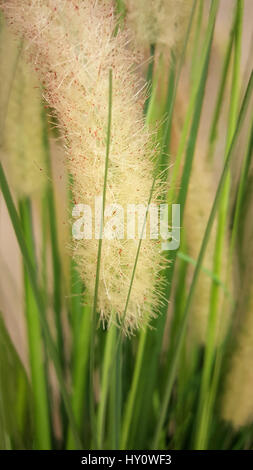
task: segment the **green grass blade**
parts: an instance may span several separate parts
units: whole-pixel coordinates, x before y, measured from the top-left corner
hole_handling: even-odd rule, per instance
[[[23,234],[18,215],[13,201],[5,175],[1,162],[0,163],[0,185],[6,204],[8,211],[16,236],[26,267],[29,279],[40,316],[41,325],[46,342],[49,354],[53,362],[58,380],[61,392],[72,429],[75,436],[75,440],[78,447],[81,448],[81,441],[80,441],[76,425],[73,415],[68,393],[65,384],[65,379],[62,373],[61,365],[58,356],[58,352],[51,336],[45,316],[45,311],[43,298],[42,296],[36,280],[36,275]]]
[[[0,312],[0,403],[0,450],[11,448],[11,444],[18,449],[25,449],[31,441],[34,431],[34,427],[32,422],[33,410],[31,405],[32,401],[32,397],[30,385],[25,369],[11,339],[3,318]]]
[[[148,91],[149,95],[145,102],[144,107],[144,113],[146,116],[149,107],[150,101],[152,94],[153,73],[154,69],[154,65],[155,49],[155,45],[151,45],[150,48],[150,61],[148,66],[147,79]]]
[[[105,348],[104,353],[104,359],[102,369],[101,394],[98,408],[97,419],[98,448],[103,449],[104,434],[104,430],[106,414],[106,409],[108,392],[110,383],[111,375],[111,362],[115,347],[116,331],[116,327],[112,324],[107,333]]]
[[[32,386],[34,408],[36,440],[36,447],[42,450],[51,449],[51,436],[49,412],[49,406],[47,394],[47,380],[45,371],[44,356],[40,318],[36,302],[27,271],[24,265],[25,306],[29,351],[29,357],[31,370]],[[21,220],[24,235],[29,251],[29,255],[34,261],[34,267],[36,263],[35,258],[35,252],[31,214],[30,200],[24,200],[19,203]]]
[[[221,279],[220,279],[210,270],[202,266],[201,269],[205,274],[222,288],[226,296],[230,298],[232,300],[231,294],[224,283],[223,283]],[[196,266],[197,262],[196,260],[192,258],[188,255],[180,251],[180,252],[177,253],[177,257],[181,259],[194,266]]]
[[[113,367],[112,372],[112,379],[110,391],[110,418],[109,418],[111,426],[110,435],[110,449],[119,450],[120,447],[121,423],[122,393],[122,351],[123,345],[121,340],[116,343],[116,356]],[[116,335],[118,335],[118,338],[121,338],[121,332],[116,330]]]
[[[145,326],[145,329],[141,331],[140,336],[137,354],[136,360],[132,382],[130,390],[128,395],[122,426],[122,430],[121,449],[126,449],[127,444],[131,427],[132,418],[134,413],[134,409],[135,405],[139,382],[141,374],[141,369],[142,365],[146,339],[147,333],[147,329]]]
[[[81,320],[79,326],[79,333],[76,337],[77,344],[75,347],[75,354],[73,366],[74,369],[73,376],[72,403],[73,411],[80,435],[82,434],[83,428],[83,420],[85,404],[85,397],[88,403],[88,397],[86,393],[86,389],[88,376],[89,354],[90,338],[91,316],[91,307],[88,305],[83,307]],[[71,427],[68,428],[67,449],[76,449],[76,445],[73,433]]]
[[[227,82],[228,72],[232,54],[232,49],[233,47],[235,30],[237,18],[237,9],[235,9],[235,16],[231,30],[229,39],[225,55],[219,88],[218,92],[214,111],[212,121],[211,127],[210,128],[209,141],[208,160],[211,161],[213,157],[214,150],[217,137],[219,119],[221,111],[223,100],[224,95]]]
[[[204,2],[204,0],[199,0],[198,3],[198,12],[196,26],[194,36],[193,48],[192,57],[191,76],[191,80],[193,84],[196,79],[197,75],[198,59],[200,48],[200,44],[201,30],[203,18]]]

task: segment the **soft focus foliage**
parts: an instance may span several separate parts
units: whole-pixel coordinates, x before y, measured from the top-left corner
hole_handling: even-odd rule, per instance
[[[132,25],[137,37],[138,41],[147,45],[152,44],[156,44],[166,46],[171,49],[176,48],[182,40],[186,31],[187,23],[192,6],[192,0],[126,0],[126,4],[128,8],[129,21]]]
[[[185,215],[185,233],[187,252],[195,261],[198,256],[202,241],[204,232],[212,206],[213,199],[215,194],[215,186],[212,172],[208,164],[205,159],[205,154],[199,145],[192,170],[191,179],[187,200]],[[207,337],[207,332],[209,312],[209,300],[211,292],[211,286],[213,281],[210,274],[213,270],[213,261],[215,246],[215,236],[217,225],[215,223],[208,245],[203,264],[204,269],[208,271],[202,271],[199,277],[194,302],[192,308],[192,314],[189,323],[190,330],[193,338],[199,342],[205,344]],[[216,324],[216,335],[221,340],[227,332],[228,320],[228,314],[231,305],[226,303],[226,308],[220,309],[219,313],[219,317]],[[225,287],[226,279],[226,271],[228,252],[228,240],[226,240],[223,253],[222,262],[222,275],[220,280]],[[189,281],[191,281],[193,273],[193,268],[189,266]],[[224,291],[221,298],[224,299]]]
[[[40,86],[33,71],[20,56],[21,43],[16,40],[8,29],[3,25],[1,29],[0,38],[0,62],[1,86],[0,98],[1,106],[1,124],[4,134],[1,152],[7,168],[11,183],[19,197],[30,196],[36,193],[40,194],[45,186],[46,180],[45,157],[43,147],[43,130],[41,116],[42,107]]]

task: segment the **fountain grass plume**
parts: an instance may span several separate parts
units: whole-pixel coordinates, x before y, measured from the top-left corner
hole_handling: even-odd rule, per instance
[[[192,2],[188,0],[126,0],[129,21],[136,33],[137,38],[139,42],[147,45],[154,44],[165,46],[171,49],[175,49],[180,43],[185,33],[187,27],[187,23],[192,6]]]
[[[93,210],[95,198],[103,193],[108,107],[108,77],[111,69],[113,81],[111,134],[106,204],[119,203],[126,213],[127,204],[148,204],[153,181],[154,161],[157,149],[153,145],[150,133],[144,123],[143,106],[145,99],[145,84],[135,72],[135,65],[140,62],[140,54],[131,47],[131,34],[126,30],[116,33],[117,19],[112,2],[45,0],[26,0],[22,2],[12,0],[2,4],[5,15],[14,30],[26,39],[26,56],[40,76],[44,89],[44,97],[57,114],[66,149],[66,161],[73,178],[74,203],[88,204]],[[143,239],[127,309],[125,308],[139,240],[126,238],[126,232],[123,239],[103,240],[97,307],[102,321],[120,324],[125,332],[131,332],[149,322],[161,300],[156,284],[162,264],[159,240]],[[93,236],[91,240],[80,240],[73,243],[73,254],[89,296],[93,296],[96,273],[98,242]],[[151,202],[156,202],[156,188]]]
[[[2,82],[0,95],[1,107],[1,127],[3,134],[1,137],[1,154],[7,170],[12,187],[19,198],[41,194],[46,185],[45,160],[45,156],[43,146],[43,125],[41,115],[42,110],[40,86],[36,76],[29,65],[25,62],[20,51],[20,42],[18,42],[6,25],[2,25],[0,36],[0,69],[2,78]]]

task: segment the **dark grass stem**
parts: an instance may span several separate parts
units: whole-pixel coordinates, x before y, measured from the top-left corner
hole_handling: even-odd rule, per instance
[[[59,251],[58,234],[56,222],[57,220],[56,214],[52,172],[51,163],[50,146],[48,136],[48,129],[47,118],[43,109],[42,111],[43,133],[43,145],[45,152],[47,170],[48,182],[46,190],[46,197],[48,213],[48,219],[50,231],[51,251],[52,256],[53,278],[53,283],[54,287],[53,292],[53,301],[55,324],[57,336],[57,345],[62,366],[64,368],[65,359],[64,358],[64,339],[63,335],[61,314],[62,306],[61,290],[62,278],[61,280],[62,274],[61,263]]]

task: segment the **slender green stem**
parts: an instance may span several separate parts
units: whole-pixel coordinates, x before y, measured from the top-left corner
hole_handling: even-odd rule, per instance
[[[107,333],[107,335],[104,354],[104,358],[102,370],[101,393],[100,400],[98,408],[97,421],[97,425],[98,445],[99,449],[103,448],[104,431],[106,412],[107,397],[108,393],[111,375],[111,362],[113,355],[115,346],[116,332],[116,327],[112,324]]]
[[[253,117],[252,119],[249,136],[248,146],[245,157],[243,162],[239,184],[238,192],[236,202],[235,213],[234,217],[231,237],[228,262],[229,268],[231,265],[232,259],[234,251],[236,239],[238,235],[240,218],[241,217],[241,213],[244,197],[246,189],[246,185],[251,162],[252,161],[253,145]]]
[[[148,87],[149,87],[148,91],[149,95],[145,102],[144,107],[144,114],[146,114],[148,110],[151,96],[152,94],[152,89],[153,77],[154,65],[155,49],[155,45],[151,45],[150,48],[150,62],[148,66],[147,81]]]
[[[191,75],[191,79],[192,83],[195,81],[197,73],[199,54],[201,40],[200,42],[201,30],[201,29],[203,17],[204,4],[204,0],[199,0],[197,20],[196,25],[194,39],[192,58]]]
[[[120,444],[121,417],[122,399],[122,349],[123,345],[121,341],[117,343],[120,347],[117,347],[115,360],[114,365],[112,371],[112,379],[110,391],[111,404],[110,409],[111,436],[110,443],[110,448],[114,450],[119,450]],[[121,333],[118,330],[116,333],[120,339]]]
[[[61,278],[62,274],[61,263],[58,245],[58,235],[56,222],[57,220],[56,215],[52,177],[52,173],[49,141],[48,136],[47,119],[44,110],[42,110],[43,134],[43,145],[45,153],[48,177],[48,182],[46,190],[46,197],[48,212],[48,219],[50,232],[51,248],[52,256],[53,278],[54,285],[53,296],[55,323],[57,338],[57,345],[62,366],[64,368],[64,343],[61,316]]]
[[[122,22],[124,18],[126,13],[126,8],[125,1],[123,0],[116,0],[116,8],[117,12],[120,16],[120,19]]]
[[[126,404],[126,407],[123,420],[122,429],[121,449],[126,449],[129,434],[131,425],[132,418],[134,411],[134,407],[137,393],[138,385],[140,378],[141,373],[141,369],[145,347],[146,338],[147,334],[147,327],[141,331],[139,342],[136,360],[132,382],[128,397]]]
[[[202,266],[201,269],[212,281],[218,284],[223,290],[226,296],[232,299],[231,294],[227,287],[226,287],[225,283],[223,283],[221,279],[220,279],[210,270]],[[194,266],[196,266],[197,261],[181,251],[180,250],[177,254],[177,257],[182,260]]]
[[[234,40],[235,29],[237,20],[237,9],[235,9],[235,14],[233,24],[231,30],[224,61],[223,66],[220,83],[213,115],[212,122],[210,129],[209,139],[209,143],[208,158],[210,162],[212,160],[217,136],[219,119],[221,111],[225,89],[227,81],[228,72],[231,59]]]
[[[73,375],[73,380],[72,403],[73,411],[80,435],[83,430],[84,407],[86,394],[86,388],[88,375],[89,355],[90,338],[91,316],[91,307],[88,305],[83,307],[81,320],[79,326],[79,333],[75,338],[76,343],[75,348],[75,354],[73,368],[74,368]],[[68,430],[67,449],[76,449],[76,444],[71,426]]]

